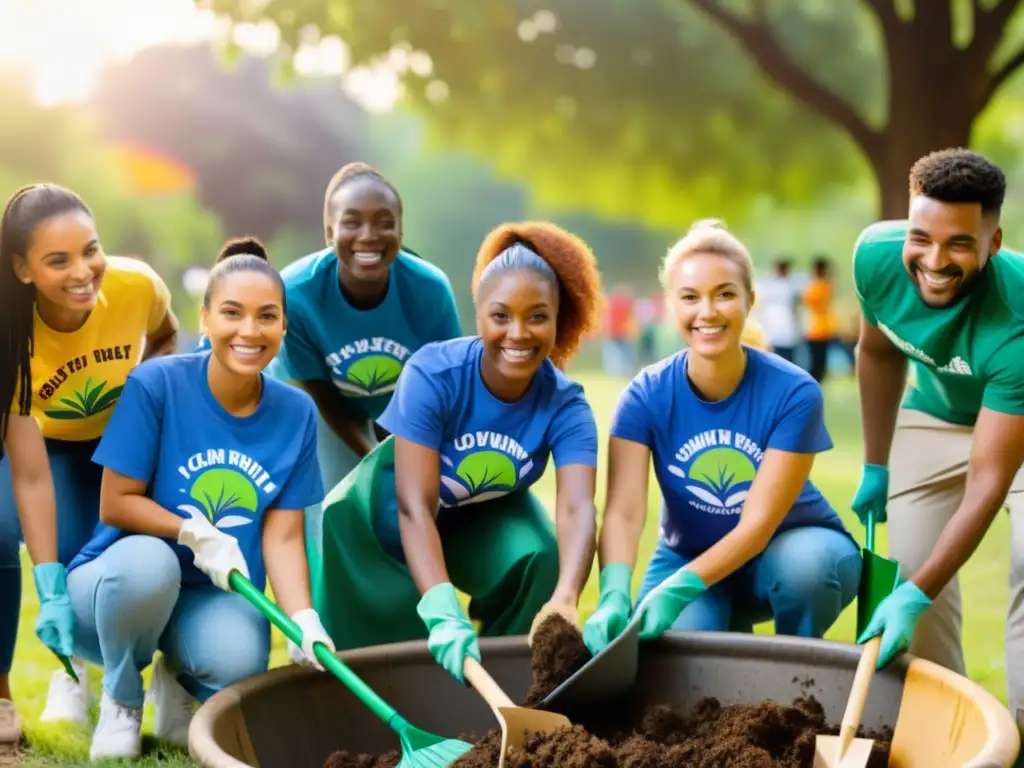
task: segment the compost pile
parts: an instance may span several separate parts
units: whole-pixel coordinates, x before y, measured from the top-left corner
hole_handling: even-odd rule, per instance
[[[837,734],[839,729],[826,723],[822,706],[812,697],[798,698],[788,707],[769,700],[750,705],[722,705],[716,698],[703,698],[689,714],[667,705],[641,705],[630,700],[600,703],[592,713],[572,715],[576,726],[553,733],[530,735],[522,750],[510,749],[505,761],[508,768],[773,768],[813,768],[816,734]],[[535,706],[591,658],[579,631],[560,616],[552,615],[537,629],[532,650],[532,684],[523,706]],[[453,768],[494,768],[499,764],[501,733],[497,728],[480,737],[463,734],[458,737],[476,745],[454,764]],[[402,756],[397,752],[376,756],[336,752],[329,757],[324,768],[395,768]],[[857,735],[875,740],[868,768],[883,768],[888,765],[892,729],[873,732],[862,730]]]

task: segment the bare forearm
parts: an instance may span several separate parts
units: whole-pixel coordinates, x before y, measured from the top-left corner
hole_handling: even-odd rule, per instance
[[[864,437],[864,463],[887,466],[900,403],[905,385],[907,368],[906,358],[901,355],[866,352],[861,350],[857,358],[857,373],[861,403],[862,428]]]
[[[569,506],[557,513],[556,528],[560,567],[559,577],[555,590],[555,596],[563,602],[576,604],[589,575],[596,549],[596,510],[592,502]]]
[[[177,540],[184,518],[167,510],[146,496],[134,494],[126,494],[107,500],[101,500],[100,518],[103,523],[127,532],[154,536],[168,539]]]
[[[361,409],[345,400],[330,383],[318,381],[298,382],[313,398],[321,416],[335,434],[360,457],[367,455],[373,447],[367,435],[372,422]]]
[[[612,563],[623,563],[633,569],[637,562],[639,541],[645,524],[645,516],[639,513],[634,515],[617,513],[611,508],[606,509],[599,544],[599,560],[602,567]]]
[[[20,481],[16,478],[13,484],[17,510],[25,543],[32,561],[36,565],[58,561],[58,535],[55,493],[52,481],[46,472],[47,476]]]
[[[434,519],[424,511],[412,514],[399,513],[399,525],[403,550],[410,572],[417,587],[422,594],[438,584],[451,581],[446,568],[441,540]]]
[[[737,526],[688,565],[688,569],[700,577],[702,582],[709,587],[732,574],[763,551],[767,546],[776,527],[757,521],[745,523],[741,520]]]
[[[977,481],[973,488],[969,478],[963,499],[957,511],[945,526],[928,559],[910,578],[925,594],[934,599],[968,560],[984,537],[996,515],[1004,503],[1009,483]]]
[[[311,607],[309,583],[309,571],[301,528],[298,536],[292,535],[285,539],[265,540],[263,544],[265,564],[268,577],[276,599],[281,608],[289,617],[300,611]]]

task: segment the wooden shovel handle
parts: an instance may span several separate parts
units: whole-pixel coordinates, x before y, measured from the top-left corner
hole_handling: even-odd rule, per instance
[[[501,707],[515,707],[515,705],[481,665],[473,657],[466,657],[463,669],[465,677],[481,696],[495,712]]]
[[[864,708],[874,674],[880,650],[881,640],[881,634],[866,642],[856,670],[839,734],[836,760],[838,765],[839,759],[843,756],[855,737],[862,720]]]

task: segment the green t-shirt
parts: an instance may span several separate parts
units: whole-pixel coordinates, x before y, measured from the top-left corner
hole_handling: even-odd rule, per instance
[[[911,375],[903,407],[921,411],[953,424],[973,425],[982,406],[1005,414],[1024,415],[1024,255],[1004,247],[985,265],[970,294],[951,307],[933,310],[922,302],[902,262],[902,251],[908,224],[906,220],[877,222],[863,230],[855,245],[853,259],[854,285],[865,319],[880,329],[911,360]]]

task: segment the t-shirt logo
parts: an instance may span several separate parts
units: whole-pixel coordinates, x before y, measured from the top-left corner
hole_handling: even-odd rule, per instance
[[[533,469],[534,463],[525,449],[509,436],[491,431],[478,431],[462,434],[453,443],[455,455],[441,454],[442,469],[441,476],[441,503],[445,506],[454,506],[464,503],[476,503],[508,494],[516,488],[519,482]]]
[[[179,510],[192,514],[202,514],[219,529],[230,528],[252,524],[257,517],[260,505],[258,490],[269,495],[277,488],[263,466],[250,457],[237,451],[221,449],[211,449],[193,455],[182,465],[178,467],[178,472],[190,482],[189,487],[179,489],[199,505],[183,504],[178,506]]]
[[[115,386],[107,389],[107,382],[90,377],[79,388],[75,388],[59,397],[58,401],[61,405],[44,409],[44,413],[48,418],[63,420],[86,419],[109,409],[114,406],[122,391],[124,386]],[[44,387],[43,392],[48,388]]]
[[[684,489],[695,498],[687,500],[690,506],[708,514],[725,515],[739,514],[756,473],[756,463],[763,459],[762,449],[747,436],[730,430],[718,429],[702,432],[688,439],[673,457],[675,462],[665,465],[668,471],[685,482]]]
[[[335,386],[346,394],[363,397],[389,393],[393,391],[410,352],[407,347],[391,339],[383,337],[372,337],[358,340],[342,347],[338,352],[329,354],[325,359],[330,368]]]

